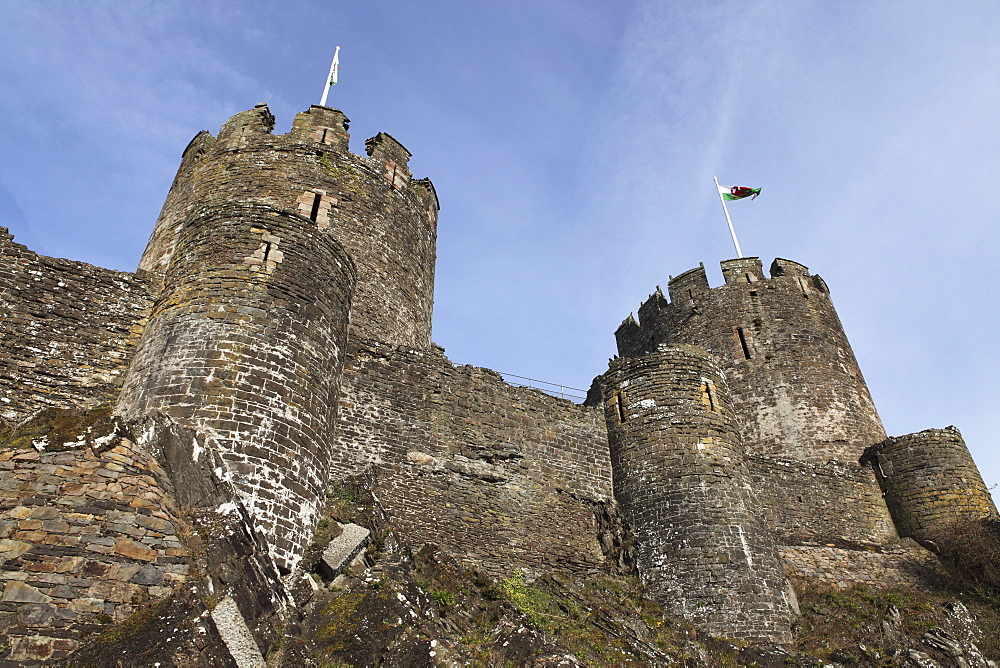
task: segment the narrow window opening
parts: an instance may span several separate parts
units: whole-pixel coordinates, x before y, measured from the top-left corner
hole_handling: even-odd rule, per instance
[[[328,130],[324,129],[322,133],[321,143],[325,143],[326,141]]]
[[[264,247],[263,260],[265,263],[268,261],[271,248],[271,242],[266,241]]]
[[[616,396],[616,405],[618,413],[619,422],[623,423],[627,420],[626,407],[627,398],[624,391],[619,391]]]
[[[749,293],[750,296],[753,297],[757,296],[757,291],[755,290],[751,290]]]
[[[314,199],[310,215],[310,219],[315,222],[317,219],[321,202],[322,195],[318,193],[314,194]]]
[[[714,384],[708,380],[703,380],[701,388],[702,396],[702,402],[708,411],[717,413],[718,409],[717,401],[714,390]]]
[[[692,290],[688,289],[687,291],[690,305],[692,306],[696,305],[695,299],[694,299]]]
[[[797,498],[799,503],[803,502],[803,500],[802,496],[798,496]]]
[[[752,274],[748,273],[745,274],[747,284],[751,284],[755,282],[755,279]]]
[[[745,359],[750,360],[752,356],[748,343],[744,329],[741,327],[737,328],[737,332]]]
[[[391,188],[396,189],[396,180],[397,166],[394,162],[392,165],[392,171],[390,179]]]

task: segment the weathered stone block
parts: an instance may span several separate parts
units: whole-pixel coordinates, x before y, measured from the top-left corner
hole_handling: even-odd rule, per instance
[[[335,577],[366,545],[370,536],[370,530],[354,524],[346,524],[341,527],[341,533],[329,543],[322,553],[321,560],[324,567],[322,571],[329,580]]]

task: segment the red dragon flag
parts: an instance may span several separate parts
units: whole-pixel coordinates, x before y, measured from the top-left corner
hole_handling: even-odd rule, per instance
[[[753,199],[761,193],[761,188],[753,188],[741,186],[724,186],[719,184],[717,177],[713,177],[733,240],[736,251],[739,258],[744,257],[741,249],[725,202],[742,199],[749,197]]]
[[[732,201],[742,199],[749,197],[752,199],[756,198],[761,192],[761,188],[753,188],[742,186],[732,186],[718,185],[718,189],[721,197],[726,201]]]

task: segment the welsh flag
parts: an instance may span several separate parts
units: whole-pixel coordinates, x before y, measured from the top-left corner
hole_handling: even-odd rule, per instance
[[[729,201],[743,199],[749,197],[752,199],[760,194],[762,188],[753,188],[741,186],[729,186],[719,185],[718,188],[720,194],[724,200]]]

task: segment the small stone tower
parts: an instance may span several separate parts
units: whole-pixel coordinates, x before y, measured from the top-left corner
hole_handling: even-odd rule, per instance
[[[867,449],[861,459],[863,464],[870,464],[874,471],[899,534],[924,543],[938,541],[940,532],[948,532],[956,521],[997,516],[997,509],[958,429],[952,426],[944,429],[931,429],[903,436],[890,438]]]
[[[659,343],[698,345],[712,353],[730,385],[735,415],[748,453],[822,464],[832,459],[854,463],[866,447],[885,440],[885,433],[824,281],[818,276],[810,275],[804,265],[777,258],[771,265],[770,278],[765,278],[759,258],[742,258],[721,262],[725,284],[711,290],[703,266],[669,280],[669,303],[659,289],[639,308],[639,322],[630,317],[616,332],[620,355],[633,356],[655,348]]]
[[[732,420],[730,396],[724,380],[707,352],[694,346],[661,344],[645,354],[615,359],[601,381],[611,450],[615,494],[636,532],[638,571],[658,600],[692,622],[714,634],[752,641],[790,642],[794,597],[780,565],[772,534],[766,525],[751,485],[744,451]]]
[[[150,273],[159,292],[119,399],[119,412],[132,419],[158,411],[204,433],[221,454],[229,475],[269,539],[271,550],[281,568],[293,570],[310,538],[324,502],[347,338],[364,337],[420,349],[430,345],[437,206],[433,187],[428,180],[412,180],[406,163],[410,153],[385,133],[367,141],[368,159],[348,152],[347,120],[339,110],[315,106],[297,116],[288,135],[272,135],[274,119],[264,104],[231,117],[216,137],[202,131],[189,145],[139,267]]]

